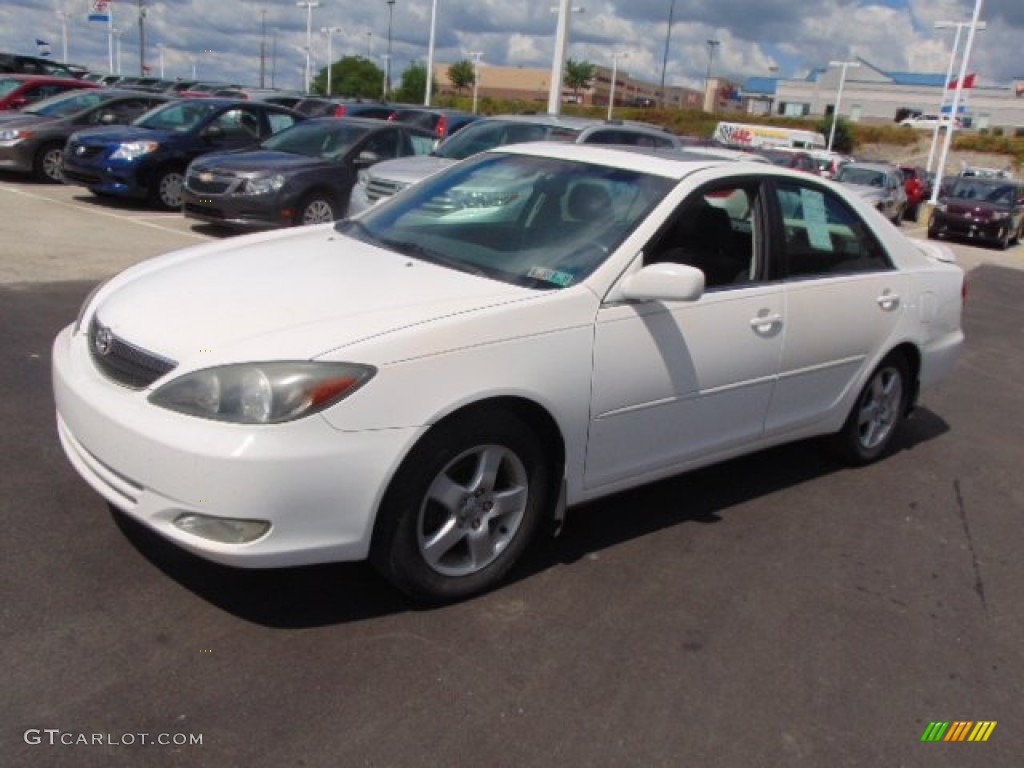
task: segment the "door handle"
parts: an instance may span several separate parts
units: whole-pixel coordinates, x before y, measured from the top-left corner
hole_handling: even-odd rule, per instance
[[[876,299],[879,306],[884,310],[891,311],[897,308],[900,303],[900,298],[898,294],[893,293],[886,291]]]
[[[782,323],[782,315],[777,314],[765,314],[756,316],[750,320],[750,325],[758,334],[766,334],[770,332],[772,328]]]

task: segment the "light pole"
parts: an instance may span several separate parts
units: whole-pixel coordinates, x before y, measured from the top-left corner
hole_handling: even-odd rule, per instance
[[[62,61],[67,63],[68,59],[68,24],[69,16],[68,12],[61,10],[57,10],[55,15],[60,19],[62,31]]]
[[[612,58],[613,64],[607,117],[608,121],[612,120],[615,97],[617,74],[617,63],[619,58],[628,58],[630,53],[613,53]]]
[[[259,73],[260,71],[260,88],[265,88],[266,58],[266,16],[267,12],[266,8],[260,8],[261,22],[260,62]]]
[[[146,50],[145,29],[145,20],[147,11],[144,0],[138,0],[138,15],[139,37],[139,54],[140,76],[145,78],[147,69],[145,61]]]
[[[432,5],[429,37],[428,44],[427,66],[425,90],[424,102],[424,106],[430,106],[432,94],[432,74],[434,61],[437,6],[437,0],[433,0]]]
[[[116,26],[112,29],[115,41],[116,72],[116,74],[121,75],[121,38],[122,30]]]
[[[162,42],[155,44],[158,50],[159,60],[159,64],[160,78],[164,79],[165,75],[164,60],[164,45]]]
[[[387,54],[383,54],[379,57],[385,62],[384,73],[382,81],[382,101],[387,101],[388,79],[388,75],[390,68],[390,56]]]
[[[947,126],[939,161],[935,170],[936,182],[933,186],[931,204],[937,203],[941,182],[951,145],[963,87],[966,75],[975,34],[980,24],[980,14],[984,0],[977,0],[971,21],[968,27],[968,35],[951,107],[949,122]]]
[[[667,63],[668,58],[673,21],[675,0],[672,0],[669,11],[661,74],[660,93],[658,103],[660,107],[664,107],[665,97],[665,87]]]
[[[955,28],[956,32],[945,79],[943,85],[939,113],[941,117],[945,105],[962,33],[965,28],[970,26],[970,22],[938,21],[934,23],[934,29],[946,29]],[[934,128],[926,170],[931,173],[936,148],[938,144],[938,138],[940,130],[941,120],[936,123]],[[985,22],[979,22],[975,27],[978,31],[986,29],[987,25]],[[955,116],[951,116],[951,121]]]
[[[321,33],[327,35],[328,45],[327,78],[326,95],[330,96],[332,92],[332,71],[333,59],[332,42],[333,34],[342,32],[344,30],[339,26],[321,27]]]
[[[480,60],[483,54],[482,52],[470,52],[469,54],[473,60],[473,74],[474,78],[473,83],[472,110],[473,115],[477,113],[478,99],[479,69]]]
[[[557,8],[558,16],[556,31],[555,46],[549,90],[548,113],[552,115],[559,115],[561,107],[561,96],[566,54],[568,44],[570,13],[583,12],[583,7],[572,7],[572,0],[561,0]]]
[[[832,116],[832,122],[826,151],[831,152],[833,147],[835,131],[839,116],[844,85],[848,68],[861,66],[859,61],[829,61],[829,67],[841,67],[841,72],[836,101]]]
[[[706,43],[708,50],[708,60],[704,88],[705,110],[714,112],[714,99],[709,97],[709,91],[714,53],[717,47],[721,45],[720,40],[708,39]]]
[[[191,62],[191,76],[193,80],[197,80],[197,57],[194,55],[190,55],[189,58]]]
[[[392,46],[393,11],[396,0],[386,0],[389,12],[387,36],[386,68],[385,73],[384,101],[387,101],[390,95],[392,79],[391,74]]]
[[[297,7],[306,8],[307,12],[307,30],[306,49],[305,84],[304,92],[309,93],[311,77],[311,62],[312,14],[313,8],[320,7],[322,3],[317,0],[299,0],[296,4]]]

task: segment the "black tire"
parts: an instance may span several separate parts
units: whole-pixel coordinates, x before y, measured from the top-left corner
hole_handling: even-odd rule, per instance
[[[1007,227],[998,238],[996,243],[998,248],[1004,251],[1009,248],[1011,241],[1010,227]]]
[[[295,225],[304,226],[328,223],[340,218],[338,205],[330,195],[320,192],[315,192],[306,196],[297,208],[295,216]]]
[[[524,551],[547,510],[550,466],[538,436],[521,419],[507,412],[496,410],[455,417],[431,430],[410,453],[392,481],[379,509],[369,556],[372,563],[389,582],[418,601],[439,604],[461,600],[490,589],[500,582]]]
[[[897,351],[887,356],[872,373],[859,395],[842,429],[833,436],[833,445],[841,459],[853,466],[866,465],[879,459],[889,450],[901,422],[906,414],[911,387],[909,367],[904,356]]]
[[[38,149],[35,155],[33,165],[33,177],[38,181],[44,183],[62,183],[63,179],[62,165],[64,144],[60,143],[48,143]]]
[[[150,193],[150,200],[154,206],[164,210],[181,210],[183,206],[183,193],[184,171],[178,168],[163,168],[155,177]]]

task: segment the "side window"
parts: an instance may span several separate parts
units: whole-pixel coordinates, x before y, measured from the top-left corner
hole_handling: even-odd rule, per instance
[[[706,187],[683,202],[669,224],[645,249],[645,264],[668,262],[686,264],[704,271],[707,290],[746,286],[758,278],[759,268],[755,247],[758,211],[757,198],[761,186],[756,181],[739,184],[719,184]]]
[[[778,206],[781,213],[784,237],[781,246],[789,278],[802,278],[892,269],[884,250],[861,219],[837,197],[825,190],[788,183],[778,183],[776,190]]]
[[[399,149],[399,134],[397,130],[392,129],[380,132],[368,139],[362,150],[377,154],[382,159],[388,159],[397,157]]]
[[[233,139],[243,139],[250,140],[258,138],[259,132],[258,120],[254,120],[253,115],[240,109],[230,109],[217,117],[213,123],[222,129],[226,138]]]
[[[296,123],[295,117],[287,113],[267,112],[266,116],[269,126],[271,134],[275,134],[292,126]]]

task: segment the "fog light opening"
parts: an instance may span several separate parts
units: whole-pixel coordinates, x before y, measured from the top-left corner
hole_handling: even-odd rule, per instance
[[[183,513],[174,518],[173,525],[182,531],[212,541],[229,544],[241,544],[253,542],[267,534],[271,527],[270,521],[224,518],[192,513]]]

